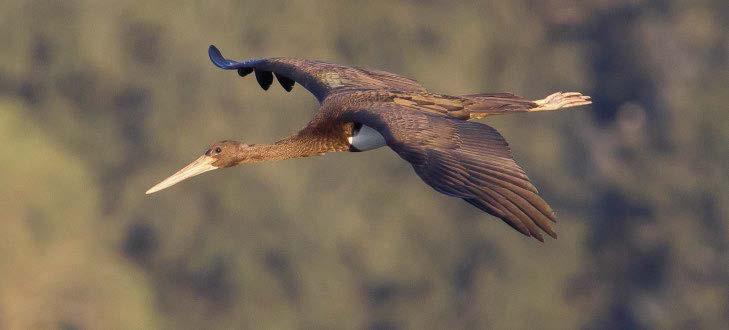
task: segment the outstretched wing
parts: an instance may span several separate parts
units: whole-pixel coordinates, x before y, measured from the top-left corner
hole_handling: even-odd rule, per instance
[[[237,70],[240,76],[245,76],[253,72],[258,82],[265,91],[272,85],[274,75],[285,90],[290,91],[297,82],[309,91],[321,102],[329,95],[335,92],[357,89],[386,89],[417,92],[423,92],[427,90],[414,80],[383,71],[365,69],[340,65],[318,61],[289,58],[272,58],[250,59],[239,62],[224,58],[221,53],[215,46],[211,45],[208,52],[211,60],[217,67],[228,70]]]
[[[556,235],[549,223],[556,220],[552,209],[539,195],[527,176],[514,160],[507,142],[495,129],[483,124],[421,113],[402,108],[392,103],[388,103],[365,109],[353,111],[345,115],[345,119],[362,123],[379,131],[385,138],[389,147],[411,164],[421,179],[436,190],[444,194],[461,198],[480,209],[501,219],[512,227],[525,235],[543,241],[542,230],[556,239]]]

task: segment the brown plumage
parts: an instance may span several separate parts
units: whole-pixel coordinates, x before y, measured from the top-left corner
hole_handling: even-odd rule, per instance
[[[541,100],[531,101],[508,93],[478,94],[453,96],[431,93],[415,81],[387,72],[350,67],[316,61],[285,58],[257,59],[238,62],[225,59],[215,47],[211,46],[208,53],[214,64],[222,69],[237,70],[241,77],[253,73],[262,88],[268,89],[275,78],[285,90],[290,91],[297,82],[312,93],[322,106],[313,118],[300,132],[269,145],[249,145],[234,141],[223,141],[212,145],[200,158],[151,189],[147,193],[158,191],[192,176],[214,169],[255,162],[312,156],[330,152],[357,151],[354,138],[363,126],[380,134],[367,133],[369,138],[380,139],[402,158],[410,163],[422,180],[441,193],[460,198],[480,209],[501,219],[523,234],[543,241],[543,231],[556,239],[556,234],[550,225],[555,219],[554,213],[548,204],[541,198],[525,173],[515,162],[505,139],[492,127],[469,120],[500,114],[557,110],[591,103],[590,98],[579,93],[555,93]],[[367,142],[366,146],[376,148],[379,144]]]

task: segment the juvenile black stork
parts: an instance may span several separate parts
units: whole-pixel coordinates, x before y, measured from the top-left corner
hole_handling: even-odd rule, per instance
[[[557,221],[551,207],[541,198],[525,173],[514,160],[507,142],[493,127],[468,120],[509,113],[549,111],[590,104],[590,97],[576,92],[558,92],[539,100],[528,100],[509,93],[489,93],[454,96],[431,93],[414,80],[387,72],[345,66],[318,61],[287,58],[252,59],[238,62],[224,58],[218,49],[211,45],[208,50],[211,61],[221,69],[236,70],[241,77],[253,73],[262,88],[267,91],[275,77],[286,91],[291,91],[297,82],[314,95],[320,104],[319,110],[305,127],[295,134],[272,144],[256,145],[227,140],[212,144],[199,158],[147,191],[150,194],[207,171],[249,163],[313,156],[333,152],[354,152],[372,150],[386,145],[411,164],[422,180],[441,193],[460,198],[480,209],[501,219],[521,233],[543,241],[542,230],[555,239],[556,235],[549,222]]]

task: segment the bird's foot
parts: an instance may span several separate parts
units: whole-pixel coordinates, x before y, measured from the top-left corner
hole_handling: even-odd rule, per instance
[[[538,106],[529,110],[530,112],[543,111],[552,111],[572,107],[591,104],[591,97],[582,94],[578,92],[556,92],[542,99],[533,101]]]

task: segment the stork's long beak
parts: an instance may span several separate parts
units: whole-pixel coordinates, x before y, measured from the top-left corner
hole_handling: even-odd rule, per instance
[[[171,186],[184,180],[203,173],[209,171],[219,168],[211,164],[213,164],[216,160],[211,156],[203,155],[171,176],[146,191],[146,194],[150,194]]]

